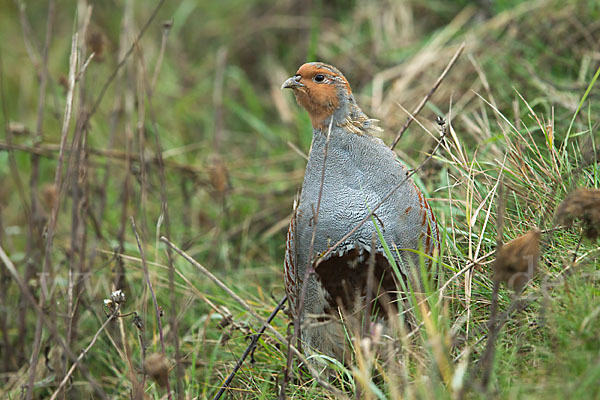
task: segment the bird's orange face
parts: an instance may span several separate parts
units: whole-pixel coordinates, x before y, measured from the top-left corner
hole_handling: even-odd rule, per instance
[[[305,64],[300,67],[295,75],[286,80],[281,88],[288,88],[293,89],[298,104],[304,108],[309,114],[313,128],[323,128],[327,123],[326,119],[340,106],[340,96],[350,96],[352,92],[349,84],[341,72],[334,67],[323,63],[314,62]]]

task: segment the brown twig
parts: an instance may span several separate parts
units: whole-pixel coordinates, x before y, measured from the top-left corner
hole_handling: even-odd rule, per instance
[[[159,55],[156,62],[152,79],[149,89],[150,93],[153,94],[156,87],[156,85],[166,49],[167,40],[173,23],[172,21],[167,21],[163,23],[163,31],[160,50]]]
[[[217,50],[215,72],[213,96],[214,118],[213,142],[214,144],[213,151],[219,155],[221,148],[224,134],[223,125],[223,101],[224,81],[227,58],[227,48],[223,46]]]
[[[18,338],[16,349],[11,346],[7,330],[6,319],[9,314],[5,313],[0,317],[3,337],[4,335],[4,370],[9,371],[17,366],[11,367],[10,359],[13,359],[13,350],[20,357],[24,357],[24,340],[27,328],[26,321],[26,302],[22,295],[19,301],[18,320]],[[10,170],[10,174],[16,186],[26,220],[31,221],[31,211],[26,196],[23,183],[16,160],[15,156],[13,151],[8,151],[8,162]],[[8,144],[12,144],[12,135],[6,101],[5,93],[3,63],[2,52],[0,52],[0,97],[2,110],[2,114],[4,119],[5,136]],[[3,232],[3,227],[0,223],[1,235]],[[6,293],[4,286],[1,292]]]
[[[288,349],[286,357],[286,366],[284,370],[283,377],[283,381],[279,390],[278,400],[285,400],[286,395],[285,390],[287,384],[291,378],[291,374],[287,372],[290,371],[292,367],[293,354],[292,349],[293,337],[292,324],[288,324],[287,329],[286,336]]]
[[[3,357],[3,371],[17,370],[18,366],[13,360],[13,354],[7,321],[9,317],[9,312],[2,312],[0,316],[0,330],[2,337],[2,344],[1,342]],[[0,290],[4,293],[8,293],[8,288],[10,285],[10,277],[3,268],[0,274]],[[0,310],[9,310],[8,300],[8,296],[3,296],[0,299]],[[4,230],[1,216],[0,218],[0,233]],[[3,237],[0,237],[0,242],[2,241]]]
[[[125,332],[124,318],[118,318],[118,325],[119,331],[121,338],[121,343],[123,347],[123,352],[120,352],[124,357],[127,367],[127,373],[132,387],[130,396],[131,400],[144,400],[144,388],[137,378],[137,372],[134,367],[132,359],[132,352],[127,333]],[[146,377],[144,373],[143,378],[144,383]]]
[[[53,205],[46,235],[46,241],[45,245],[41,280],[46,279],[52,271],[51,262],[51,253],[54,236],[54,232],[58,215],[62,182],[62,158],[70,124],[77,65],[77,44],[78,36],[76,32],[72,38],[71,53],[69,63],[69,86],[67,94],[61,137],[61,144],[59,154],[59,162],[55,174],[54,185],[58,193],[57,200]],[[33,386],[40,348],[43,323],[42,324],[43,314],[38,314],[29,374],[26,400],[31,400],[33,393]],[[32,192],[32,213],[30,225],[31,233],[35,232],[35,219],[38,212],[37,197],[37,172],[39,158],[34,164],[32,159],[32,171],[30,184]],[[43,81],[45,80],[44,75],[47,75],[47,55],[52,28],[55,1],[51,0],[49,4],[49,12],[46,42],[44,52]],[[43,106],[38,109],[37,141],[41,141],[41,134],[43,115]],[[39,308],[43,310],[46,300],[45,293],[42,289],[39,299]],[[45,82],[43,82],[44,90],[45,96]],[[32,237],[31,240],[38,241]]]
[[[183,225],[183,237],[185,241],[189,240],[192,236],[192,220],[189,216],[193,215],[192,202],[193,197],[192,193],[188,187],[190,180],[184,175],[180,175],[180,184],[181,196],[183,203],[183,211],[180,215],[181,221]],[[193,190],[194,188],[194,184],[195,183],[191,182]]]
[[[42,135],[46,95],[46,90],[48,79],[48,59],[49,49],[51,41],[55,14],[55,0],[51,0],[48,4],[48,13],[44,46],[42,52],[42,56],[40,78],[36,123],[36,127],[34,135],[34,146],[39,145],[42,141]],[[37,249],[40,248],[39,243],[39,236],[43,219],[38,198],[39,160],[38,156],[32,154],[31,159],[30,192],[31,214],[29,225],[28,256],[31,257],[32,253],[36,255],[33,261],[34,264],[40,264]],[[37,357],[32,357],[36,361],[37,363]]]
[[[86,172],[87,164],[87,153],[86,149],[87,135],[87,126],[80,125],[85,117],[85,72],[88,67],[84,64],[76,73],[69,84],[79,82],[78,89],[79,93],[78,114],[74,137],[69,155],[74,155],[74,159],[69,158],[67,176],[70,181],[70,186],[72,202],[71,221],[71,250],[68,254],[69,263],[67,301],[67,307],[65,319],[66,333],[65,340],[68,346],[77,341],[78,334],[79,296],[82,286],[82,281],[79,277],[85,276],[87,229],[85,222],[89,201],[87,180],[89,176]],[[92,14],[92,7],[87,5],[86,0],[78,3],[79,30],[78,34],[80,38],[85,38]],[[77,42],[78,60],[84,60],[86,49],[85,39]],[[64,362],[62,374],[67,375],[68,362]],[[64,392],[63,399],[67,398]]]
[[[24,187],[12,148],[12,132],[10,126],[10,119],[8,113],[5,94],[4,80],[3,61],[2,53],[0,51],[0,97],[3,117],[5,122],[4,127],[5,131],[6,143],[8,150],[9,166],[12,178],[15,182],[20,199],[26,219],[30,221],[31,215],[30,208],[26,198]]]
[[[138,330],[138,339],[140,346],[140,355],[141,353],[140,362],[140,370],[144,370],[144,366],[146,357],[146,345],[144,335],[145,337],[145,325],[143,321],[135,311],[133,311],[134,317],[133,322]],[[143,391],[144,386],[145,387],[147,375],[144,372],[142,379],[141,387]]]
[[[137,139],[137,150],[139,154],[140,164],[138,180],[140,193],[140,206],[141,232],[148,232],[147,214],[146,209],[148,194],[148,179],[147,164],[145,160],[146,144],[146,101],[136,101],[137,107],[137,123],[136,127]],[[144,62],[137,42],[136,45],[137,65],[136,74],[136,98],[143,99],[147,92],[144,87],[146,70],[145,72]]]
[[[35,147],[22,144],[4,142],[0,142],[0,150],[10,151],[20,151],[45,157],[52,158],[56,158],[55,153],[59,152],[60,148],[57,144],[45,144]],[[131,154],[126,151],[121,151],[112,149],[109,143],[109,149],[103,149],[87,148],[89,155],[97,157],[102,157],[114,160],[126,162],[128,158],[133,162],[141,162],[140,158],[138,154]],[[163,160],[164,166],[187,175],[194,176],[201,174],[206,173],[206,169],[201,167],[179,163],[174,160]],[[144,159],[146,163],[158,164],[157,156]],[[118,107],[112,112],[115,120],[118,113]],[[69,148],[64,150],[69,153]]]
[[[234,368],[217,393],[212,400],[219,400],[222,395],[231,383],[237,372],[240,368],[247,356],[253,351],[257,344],[260,337],[264,332],[266,330],[267,326],[263,324],[259,331],[254,335],[252,337],[251,343],[249,344],[244,352],[236,364]],[[270,324],[279,311],[283,308],[284,305],[287,300],[287,296],[284,296],[279,302],[276,308],[272,312],[269,316],[266,321],[267,324]]]
[[[396,136],[390,147],[393,150],[403,135],[414,119],[422,109],[432,96],[438,88],[449,72],[455,64],[462,53],[465,47],[465,43],[463,42],[450,61],[444,70],[438,78],[430,90],[421,101],[409,117]]]
[[[114,69],[112,73],[103,86],[87,117],[86,124],[97,110],[102,100],[104,95],[129,57],[133,52],[137,43],[139,42],[158,13],[158,12],[166,0],[160,0],[154,9],[151,15],[142,28],[130,47]]]
[[[132,123],[134,112],[135,97],[131,87],[135,77],[130,68],[125,70],[126,74],[123,84],[123,101],[125,128],[124,136],[125,144],[125,174],[123,180],[121,196],[121,204],[119,228],[117,235],[118,245],[118,253],[123,253],[125,246],[125,237],[127,229],[127,221],[129,214],[129,200],[133,197],[132,190],[132,180],[131,165],[133,141],[134,137]],[[133,34],[133,5],[131,0],[124,2],[124,14],[122,24],[122,31],[120,37],[119,51],[124,53],[120,58],[125,60],[127,42]],[[128,287],[123,260],[119,256],[114,272],[113,281],[116,289],[122,289],[129,292]],[[142,315],[146,316],[147,298],[147,286],[143,284],[142,303]],[[118,104],[116,102],[113,109],[114,121],[115,125],[117,116],[114,113]],[[122,72],[118,69],[117,76]]]
[[[35,37],[33,33],[25,12],[26,6],[23,0],[19,0],[15,2],[19,10],[20,23],[23,35],[24,42],[26,51],[35,69],[39,72],[40,66],[40,61],[38,53],[40,52],[39,46],[35,41]]]
[[[42,260],[39,253],[41,228],[43,218],[41,214],[38,196],[39,164],[39,157],[31,155],[31,173],[29,182],[31,211],[28,227],[27,256],[31,260],[26,265],[26,279],[28,280],[33,273],[33,266],[41,264]],[[46,29],[46,33],[41,63],[40,80],[38,99],[36,130],[34,136],[34,141],[35,145],[39,144],[42,139],[41,131],[42,132],[48,74],[48,56],[52,35],[55,11],[55,1],[51,0],[48,4],[48,13]],[[33,384],[35,368],[37,364],[38,360],[41,343],[42,325],[38,317],[34,338],[33,348],[30,360],[30,367],[32,366],[28,380],[28,386],[26,396],[26,400],[30,400],[33,395]],[[23,329],[25,329],[24,321],[25,313],[22,313],[22,321]],[[21,343],[25,339],[20,339]],[[24,10],[22,16],[24,17]]]
[[[142,52],[136,44],[137,52],[139,56],[140,65],[142,72],[143,82],[146,88],[146,93],[151,122],[154,130],[155,156],[157,160],[160,185],[161,211],[164,223],[165,232],[169,237],[171,233],[170,226],[170,221],[168,209],[167,182],[165,173],[164,162],[162,155],[162,147],[160,143],[158,125],[152,99],[152,91],[147,79],[147,73]],[[178,311],[174,281],[174,268],[171,249],[167,247],[167,260],[169,268],[168,273],[171,310],[170,315],[170,320],[173,343],[175,349],[176,381],[176,385],[178,398],[183,398],[183,389],[182,385],[183,371],[180,356],[177,315]],[[163,43],[166,43],[168,32],[163,32]],[[157,226],[157,238],[160,233],[160,223]],[[158,65],[154,75],[158,75]]]
[[[149,273],[144,252],[139,237],[134,218],[130,216],[130,220],[142,261],[146,283],[151,294],[154,306],[158,328],[162,354],[166,357],[166,353],[163,333],[161,317],[161,312],[152,284],[150,280]],[[167,375],[166,384],[167,394],[169,399],[173,399],[172,398],[168,376]]]

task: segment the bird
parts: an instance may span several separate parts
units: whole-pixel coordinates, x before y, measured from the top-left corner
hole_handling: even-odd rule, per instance
[[[341,320],[348,321],[344,316],[359,316],[363,320],[366,311],[372,319],[385,322],[390,313],[399,311],[396,302],[401,300],[399,277],[406,280],[410,271],[419,267],[422,254],[429,256],[439,253],[439,231],[432,209],[394,153],[378,136],[382,131],[377,120],[369,118],[357,104],[348,80],[338,68],[322,62],[310,62],[300,66],[295,75],[285,80],[281,89],[292,89],[298,104],[308,112],[313,132],[312,142],[300,195],[296,200],[287,234],[284,264],[284,282],[291,314],[298,322],[300,342],[306,354],[323,354],[345,363],[352,362]],[[385,198],[372,217],[357,228],[363,219]],[[393,263],[399,268],[399,274],[394,272]],[[391,251],[385,252],[386,244]]]

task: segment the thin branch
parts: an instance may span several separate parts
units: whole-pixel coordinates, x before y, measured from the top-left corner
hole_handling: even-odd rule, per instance
[[[29,181],[31,212],[28,227],[27,256],[33,258],[32,263],[37,266],[41,262],[38,250],[40,244],[39,237],[41,225],[40,209],[38,197],[39,163],[39,157],[35,155],[31,155],[31,172]],[[45,105],[46,89],[48,77],[48,56],[51,40],[54,21],[55,9],[55,1],[51,0],[48,5],[48,12],[46,28],[46,32],[41,65],[41,70],[39,73],[40,83],[38,95],[36,130],[34,134],[34,142],[36,145],[40,143],[42,138],[41,134],[43,122],[43,117]],[[38,315],[34,337],[33,348],[30,360],[30,366],[26,396],[26,400],[31,400],[33,395],[33,383],[41,345],[42,325]],[[29,266],[26,268],[26,276],[28,276],[33,272]],[[25,16],[24,9],[22,9],[22,16]]]
[[[61,143],[59,153],[59,161],[55,174],[54,185],[58,193],[58,200],[53,204],[47,231],[43,262],[41,280],[46,279],[51,269],[51,251],[53,243],[55,228],[59,210],[62,180],[62,170],[63,152],[70,124],[73,101],[73,96],[75,84],[75,77],[77,66],[77,51],[78,35],[76,32],[72,38],[71,52],[69,62],[69,85],[66,102],[61,135]],[[31,400],[33,393],[33,383],[41,345],[42,325],[43,314],[38,314],[32,354],[26,399]],[[32,191],[35,187],[35,192],[31,192],[32,198],[32,223],[29,225],[34,228],[37,211],[36,199],[33,198],[37,196],[37,172],[34,164],[32,167],[32,177],[30,183]],[[42,289],[39,299],[39,305],[41,309],[44,306],[46,301],[45,293]],[[54,13],[54,0],[51,0],[49,7],[49,26],[51,23],[50,15]],[[38,137],[36,141],[41,140],[41,122],[38,120]],[[49,28],[47,34],[51,35],[51,29]],[[49,46],[48,39],[46,37],[47,45]],[[43,50],[46,54],[47,49]],[[42,69],[46,70],[45,65]],[[37,116],[43,116],[42,113]]]
[[[15,183],[21,202],[26,219],[30,221],[31,213],[29,205],[27,201],[23,183],[20,174],[18,166],[13,152],[11,148],[8,152],[9,166],[11,172],[11,176]],[[10,119],[8,113],[5,92],[4,82],[3,59],[1,51],[0,54],[0,95],[2,114],[4,119],[6,143],[9,148],[12,147],[12,132],[10,126]]]
[[[79,60],[83,60],[87,49],[85,40],[77,41],[78,61],[75,67],[80,70],[73,76],[69,75],[69,84],[75,85],[78,81],[78,92],[79,96],[77,121],[70,154],[74,154],[74,162],[71,164],[71,156],[67,162],[68,170],[66,175],[70,182],[71,198],[72,202],[71,223],[71,250],[68,255],[69,263],[67,301],[67,310],[65,318],[66,332],[66,342],[69,347],[76,342],[78,334],[79,308],[79,293],[81,293],[82,285],[81,279],[74,279],[85,275],[87,231],[85,224],[87,209],[89,203],[88,176],[86,172],[88,159],[86,148],[88,127],[80,124],[85,115],[85,65],[79,69]],[[79,2],[77,12],[78,37],[85,38],[92,14],[92,7],[84,0]],[[63,374],[66,375],[69,365],[67,361],[63,365]],[[66,393],[61,397],[66,398]]]
[[[164,4],[165,0],[160,0],[156,7],[154,9],[151,15],[142,28],[130,47],[121,60],[117,65],[108,79],[103,86],[86,119],[85,126],[89,120],[94,114],[97,110],[102,100],[104,95],[114,80],[117,76],[119,71],[123,66],[129,57],[133,52],[137,44],[141,39],[152,22],[155,18],[162,5]]]
[[[465,43],[463,42],[450,61],[444,70],[438,78],[433,86],[430,90],[421,101],[409,117],[398,133],[390,147],[393,150],[403,135],[414,119],[433,95],[454,65],[462,53],[465,47]]]
[[[172,25],[172,21],[168,21],[163,23],[163,32],[159,54],[155,67],[154,72],[149,90],[151,94],[154,92],[164,57],[168,36],[170,32]]]
[[[0,150],[11,151],[15,150],[38,155],[44,157],[53,158],[57,157],[53,154],[60,150],[59,145],[53,144],[46,144],[34,147],[22,144],[5,142],[0,142]],[[89,148],[87,150],[90,155],[98,157],[104,157],[110,159],[126,162],[129,156],[130,161],[141,162],[138,154],[130,154],[126,151],[110,149],[99,149]],[[206,172],[204,168],[179,163],[172,160],[163,160],[165,167],[171,168],[178,172],[194,176]],[[158,158],[155,156],[150,158],[145,158],[145,163],[158,163]],[[70,152],[69,148],[64,151]],[[116,114],[116,110],[112,113]]]
[[[136,240],[140,254],[144,271],[145,279],[152,297],[157,321],[162,352],[166,358],[166,353],[164,341],[161,317],[161,313],[154,290],[152,284],[150,280],[149,273],[144,252],[139,237],[134,218],[130,217],[131,225],[136,238]],[[166,384],[167,393],[169,399],[173,399],[172,398],[168,376],[167,375]]]
[[[227,52],[228,54],[227,47],[223,46],[217,49],[213,96],[214,117],[213,142],[214,144],[213,151],[218,154],[220,153],[222,145],[224,133],[223,126],[223,95],[225,79],[224,80],[227,60]]]
[[[48,14],[45,37],[45,40],[42,58],[42,66],[39,91],[37,113],[37,118],[35,136],[35,142],[41,142],[42,138],[43,114],[44,114],[46,89],[48,77],[48,55],[52,34],[55,10],[55,0],[50,0],[48,7]]]
[[[39,44],[35,43],[35,37],[33,33],[25,12],[26,6],[23,0],[19,0],[15,2],[19,10],[20,22],[22,30],[25,47],[27,53],[35,69],[39,72],[40,65],[39,52]]]
[[[160,186],[161,210],[162,218],[164,222],[165,233],[169,236],[171,235],[168,205],[167,186],[162,148],[159,138],[159,130],[155,111],[153,106],[152,97],[153,90],[149,85],[147,77],[148,76],[143,57],[143,54],[136,43],[136,49],[139,56],[139,60],[142,71],[143,82],[146,88],[146,93],[151,122],[154,130],[155,154],[158,166]],[[178,398],[183,398],[183,390],[182,386],[183,372],[180,356],[177,313],[178,309],[175,295],[174,272],[173,257],[171,249],[167,247],[167,258],[169,269],[168,274],[171,309],[170,314],[170,320],[173,343],[175,349],[176,381],[176,386]],[[163,44],[165,47],[169,29],[163,30]],[[160,225],[161,217],[157,226],[157,245],[160,232]],[[158,75],[160,64],[157,64],[154,76]]]
[[[223,384],[218,393],[214,396],[213,400],[219,400],[222,395],[231,383],[237,372],[240,368],[244,361],[250,353],[254,350],[261,335],[263,334],[267,327],[264,323],[260,330],[254,335],[253,334],[252,340],[236,364],[236,365],[228,377]],[[279,302],[276,308],[272,312],[269,316],[266,321],[267,324],[270,324],[279,311],[283,308],[284,305],[287,300],[287,296],[284,296]]]

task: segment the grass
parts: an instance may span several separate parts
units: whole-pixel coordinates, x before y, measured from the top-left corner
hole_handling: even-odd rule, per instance
[[[425,160],[439,137],[435,116],[444,115],[450,129],[441,147],[414,177],[435,211],[444,240],[437,266],[439,278],[410,300],[419,328],[407,338],[407,327],[397,324],[402,351],[393,365],[382,363],[376,352],[388,345],[382,340],[354,341],[356,367],[333,366],[332,387],[350,398],[357,387],[364,398],[598,398],[600,376],[598,242],[585,239],[571,262],[580,237],[579,227],[557,229],[543,234],[540,271],[522,296],[530,305],[509,315],[496,340],[493,371],[487,392],[479,386],[492,294],[492,266],[497,235],[498,181],[502,178],[506,193],[503,241],[508,242],[534,227],[551,230],[556,206],[577,186],[600,188],[598,98],[600,6],[592,0],[467,2],[316,2],[238,1],[204,4],[189,0],[165,3],[108,89],[86,128],[79,125],[158,2],[142,6],[131,1],[94,4],[87,26],[85,2],[58,2],[52,14],[45,2],[0,1],[0,36],[8,39],[0,46],[3,136],[0,149],[0,245],[37,302],[43,294],[43,312],[77,357],[89,344],[107,318],[103,300],[109,298],[120,272],[126,299],[120,313],[137,312],[144,324],[141,330],[133,324],[133,314],[119,319],[102,331],[59,397],[86,398],[94,396],[90,378],[111,398],[164,398],[167,392],[141,371],[145,355],[161,352],[160,333],[129,216],[135,219],[162,318],[165,351],[170,362],[176,361],[176,334],[181,362],[169,372],[170,386],[183,398],[212,398],[248,343],[248,336],[259,329],[261,323],[228,294],[175,254],[171,270],[164,234],[223,281],[265,319],[283,295],[282,265],[286,230],[294,198],[300,185],[312,134],[308,117],[279,86],[306,60],[318,59],[337,65],[350,80],[357,100],[367,114],[380,120],[388,144],[419,100],[427,93],[460,44],[466,42],[465,53],[395,148],[401,160],[412,169]],[[27,389],[39,315],[6,267],[0,274],[1,397],[19,398]],[[234,398],[274,398],[284,379],[287,349],[269,330],[237,375],[227,396]],[[39,335],[40,355],[32,376],[34,398],[50,397],[72,364],[46,324]],[[75,86],[60,189],[54,185],[65,107],[73,31],[79,32],[78,72],[92,50],[96,53]],[[303,369],[294,368],[286,393],[289,398],[337,398]],[[58,215],[46,276],[41,274],[52,208]],[[40,95],[48,15],[52,15],[45,91]],[[500,315],[516,302],[504,285],[499,292]],[[271,325],[285,338],[290,317],[281,312]],[[167,37],[162,63],[158,64],[163,37]]]

